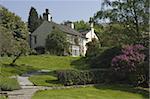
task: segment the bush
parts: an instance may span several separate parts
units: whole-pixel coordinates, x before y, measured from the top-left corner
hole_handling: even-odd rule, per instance
[[[135,85],[139,83],[144,82],[144,79],[148,78],[145,76],[147,75],[148,77],[148,62],[144,62],[145,58],[145,56],[143,52],[144,48],[142,45],[125,45],[127,46],[123,46],[122,50],[122,54],[119,55],[114,57],[112,60],[112,68],[115,73],[116,71],[116,74],[120,76],[120,78],[124,79],[125,82],[125,79],[128,83],[135,84]],[[142,81],[141,79],[142,77]]]
[[[45,52],[45,48],[41,46],[39,46],[35,48],[36,53],[39,54],[44,54]]]
[[[84,56],[88,57],[92,57],[97,55],[97,53],[99,53],[100,44],[98,40],[94,38],[93,40],[92,38],[92,41],[87,43],[86,45],[87,47],[86,55]]]
[[[4,91],[10,91],[18,89],[20,89],[19,83],[18,83],[16,79],[12,78],[4,78],[0,77],[1,81],[0,79],[0,89]]]
[[[93,84],[103,83],[109,80],[108,79],[109,70],[103,70],[105,69],[101,70],[103,69],[99,70],[101,69],[97,70],[96,69],[94,70],[86,70],[82,71],[76,70],[65,70],[57,71],[57,76],[59,81],[65,85],[78,85]]]
[[[97,56],[91,57],[87,57],[87,61],[90,65],[91,68],[107,68],[111,67],[111,62],[114,56],[115,57],[117,54],[118,56],[121,52],[121,51],[120,47],[114,47],[110,48],[104,47],[102,47],[98,50],[100,50],[98,54],[97,52]]]
[[[56,29],[52,30],[52,32],[47,36],[45,46],[46,52],[47,50],[50,54],[55,55],[60,55],[58,56],[64,55],[65,51],[67,53],[69,49],[69,44],[67,40],[67,35],[63,32],[58,29],[54,28]]]

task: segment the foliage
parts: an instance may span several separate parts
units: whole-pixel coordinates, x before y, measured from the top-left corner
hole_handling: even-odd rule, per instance
[[[80,31],[85,31],[90,29],[90,25],[82,20],[80,21],[78,21],[74,22],[75,26],[75,30]]]
[[[82,71],[76,70],[64,70],[60,71],[57,71],[58,76],[58,80],[63,84],[66,85],[81,85],[90,84],[103,83],[108,79],[106,74],[108,74],[108,70],[86,70]]]
[[[95,56],[91,57],[87,57],[87,60],[86,60],[88,64],[89,62],[90,68],[110,68],[111,66],[111,62],[114,56],[115,57],[117,54],[118,56],[121,52],[121,51],[120,47],[111,47],[113,48],[105,47],[100,47],[99,50],[98,54],[97,52]]]
[[[139,51],[144,50],[144,47],[141,45],[125,45],[127,46],[123,46],[122,53],[121,55],[115,56],[112,60],[112,68],[114,68],[116,72],[117,71],[125,71],[129,72],[136,71],[136,66],[141,63],[144,62],[145,57],[146,56]]]
[[[4,91],[10,91],[18,89],[20,89],[20,87],[16,79],[10,78],[0,77],[1,81],[0,79],[0,88]]]
[[[0,27],[0,43],[1,41],[0,46],[0,55],[3,55],[1,56],[6,55],[12,55],[15,51],[13,50],[16,50],[12,47],[14,47],[13,44],[15,41],[13,40],[13,36],[11,32],[5,28],[1,26]]]
[[[13,13],[7,10],[7,9],[3,7],[0,9],[1,17],[1,23],[0,27],[1,43],[2,46],[0,46],[0,55],[16,55],[21,52],[22,52],[26,53],[29,49],[28,42],[28,30],[26,24],[22,21],[20,17],[19,17]]]
[[[39,46],[35,48],[36,53],[39,54],[44,54],[45,52],[45,47],[41,46]]]
[[[38,14],[35,8],[33,7],[31,7],[29,14],[28,21],[28,25],[29,31],[32,33],[36,28],[37,30],[37,28],[42,22],[42,17],[40,17],[42,16],[38,17]]]
[[[46,43],[46,50],[50,52],[50,54],[59,55],[64,55],[64,52],[67,52],[69,48],[69,42],[68,44],[67,39],[65,33],[61,32],[63,31],[57,30],[56,29],[54,30],[47,36]]]
[[[96,56],[99,51],[100,45],[97,39],[93,38],[95,39],[92,39],[92,41],[87,43],[86,46],[87,46],[86,57],[89,57]]]
[[[104,47],[121,46],[119,45],[126,44],[131,44],[136,41],[135,40],[135,39],[133,35],[129,32],[128,33],[125,27],[122,23],[109,23],[109,24],[102,27],[101,28],[101,32],[100,30],[97,34],[99,38],[101,46]]]
[[[138,84],[145,82],[148,84],[147,80],[148,74],[148,69],[147,71],[148,65],[148,63],[143,61],[146,59],[145,58],[145,56],[143,52],[140,52],[144,50],[144,47],[141,45],[125,45],[127,46],[123,46],[122,53],[121,55],[115,56],[112,60],[112,68],[116,74],[120,75],[121,78],[126,79],[129,83]],[[143,78],[143,79],[140,78],[144,77]]]
[[[111,37],[113,34],[111,33],[116,33],[119,39],[121,37],[125,37],[126,38],[122,41],[127,41],[125,42],[121,42],[125,44],[128,42],[128,44],[133,44],[147,42],[148,39],[145,39],[145,36],[147,36],[149,39],[148,35],[145,35],[146,34],[150,31],[148,29],[149,23],[148,25],[149,15],[149,10],[148,12],[149,7],[148,0],[120,0],[118,1],[114,0],[116,1],[104,0],[108,2],[104,2],[102,6],[103,8],[95,14],[94,19],[95,17],[95,21],[102,21],[103,19],[103,23],[105,20],[109,21],[110,24],[118,24],[121,29],[119,31],[113,27],[111,27],[115,29],[111,29],[110,33],[108,29],[108,31],[111,35],[110,36],[108,35],[105,37]],[[116,40],[115,38],[111,40]],[[103,31],[106,32],[107,34],[107,31]],[[107,9],[104,8],[107,7]],[[106,28],[107,30],[107,27]],[[123,31],[120,31],[121,30]],[[121,34],[123,35],[120,35]]]

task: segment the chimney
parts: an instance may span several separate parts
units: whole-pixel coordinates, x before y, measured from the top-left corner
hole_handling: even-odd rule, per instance
[[[90,25],[91,29],[91,32],[94,33],[94,23],[92,21]]]
[[[74,29],[74,23],[72,21],[71,26],[71,28]]]
[[[44,20],[49,21],[49,22],[52,21],[52,15],[50,14],[48,8],[47,10],[46,8],[45,13],[43,13],[43,16]]]
[[[74,23],[70,21],[66,21],[65,23],[64,21],[64,25],[66,25],[66,26],[71,28],[74,29]]]
[[[92,22],[90,23],[91,33],[91,38],[96,38],[92,36],[95,36],[93,35],[94,33],[94,23]]]

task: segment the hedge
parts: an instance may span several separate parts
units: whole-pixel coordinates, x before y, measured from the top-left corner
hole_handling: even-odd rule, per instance
[[[6,91],[10,91],[20,89],[20,88],[19,84],[15,78],[14,78],[0,77],[0,90]]]
[[[93,70],[86,70],[82,71],[76,70],[61,70],[57,71],[57,75],[58,79],[62,84],[67,85],[78,85],[93,84],[104,83],[108,81],[109,81],[109,77],[108,77],[110,73],[109,72],[111,71],[104,69],[95,69]]]

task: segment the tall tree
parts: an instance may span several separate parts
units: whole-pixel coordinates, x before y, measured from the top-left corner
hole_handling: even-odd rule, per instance
[[[35,8],[33,7],[32,6],[29,13],[28,22],[28,27],[30,32],[32,33],[39,25],[39,21],[38,14]]]
[[[26,24],[22,21],[20,17],[11,12],[5,8],[4,7],[0,7],[0,11],[1,15],[0,17],[1,21],[0,28],[0,55],[11,55],[15,56],[19,55],[19,53],[23,54],[24,52],[24,54],[29,50],[28,41],[28,30]]]
[[[98,13],[94,16],[95,18],[95,20],[108,19],[111,24],[114,23],[120,24],[125,28],[125,32],[124,32],[128,37],[131,36],[132,41],[130,42],[135,43],[137,43],[142,40],[141,37],[142,39],[144,34],[144,37],[146,32],[147,34],[149,30],[148,27],[149,15],[148,8],[149,10],[148,0],[118,0],[114,1],[106,0],[105,1],[103,4],[103,8],[102,10],[97,12]],[[106,10],[104,6],[107,6],[107,8]]]

